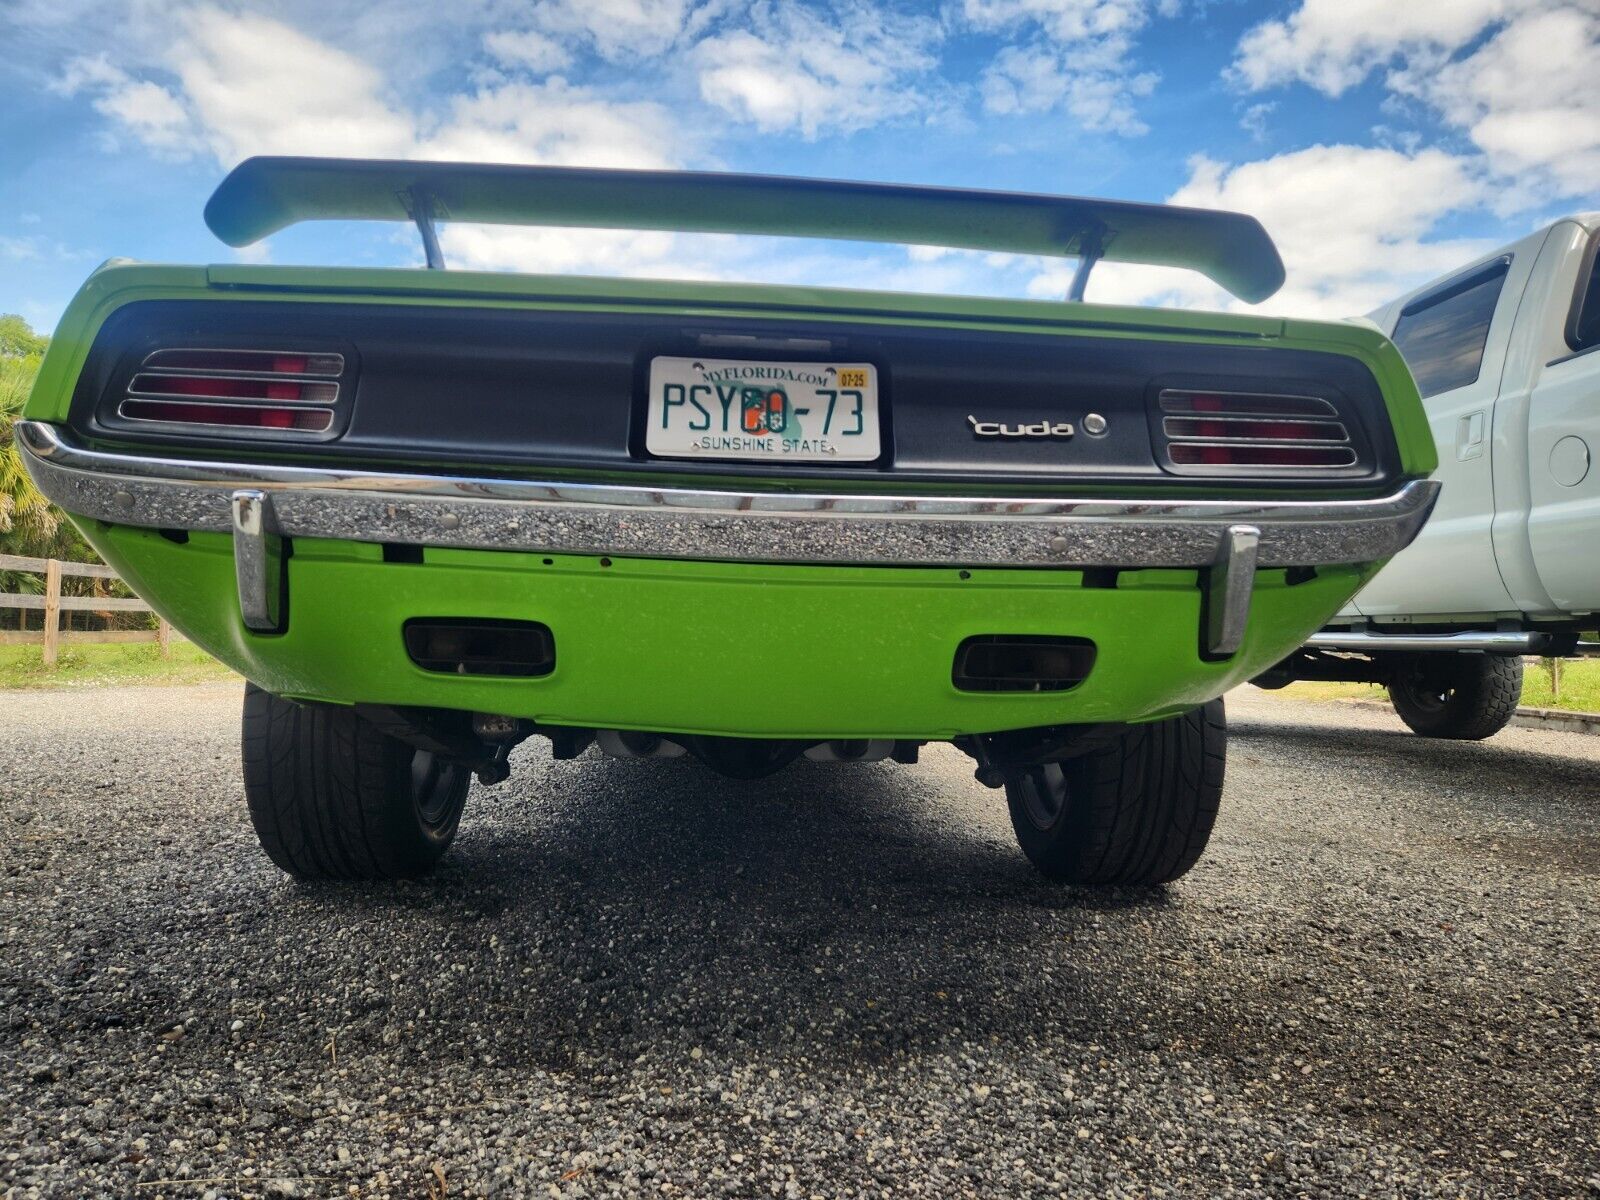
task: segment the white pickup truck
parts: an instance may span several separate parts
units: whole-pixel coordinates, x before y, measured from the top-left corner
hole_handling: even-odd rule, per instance
[[[1518,706],[1524,654],[1563,656],[1596,652],[1596,643],[1581,640],[1600,628],[1600,372],[1600,212],[1566,218],[1368,314],[1401,349],[1419,386],[1438,447],[1441,494],[1428,526],[1330,624],[1301,650],[1256,680],[1261,687],[1280,687],[1295,680],[1336,680],[1384,684],[1401,719],[1423,736],[1465,739],[1485,738],[1502,728]]]

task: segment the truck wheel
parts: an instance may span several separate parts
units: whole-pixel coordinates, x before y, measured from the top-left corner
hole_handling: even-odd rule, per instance
[[[1410,656],[1400,666],[1389,685],[1390,699],[1398,715],[1415,733],[1427,737],[1463,740],[1482,740],[1500,731],[1514,714],[1520,700],[1524,665],[1519,657],[1486,654],[1424,653]]]
[[[1188,872],[1204,852],[1218,809],[1224,778],[1226,730],[1223,700],[1216,699],[1187,715],[1130,728],[1108,747],[1067,761],[1033,768],[1006,784],[1011,821],[1024,855],[1048,878],[1078,884],[1113,885],[1151,885],[1169,882]]]
[[[417,877],[429,871],[455,836],[471,777],[467,768],[382,733],[346,708],[292,703],[247,683],[243,707],[242,748],[246,801],[260,844],[275,864],[299,878],[355,880]]]

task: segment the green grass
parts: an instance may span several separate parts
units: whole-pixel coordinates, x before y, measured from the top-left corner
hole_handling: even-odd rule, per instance
[[[1553,699],[1549,663],[1543,659],[1536,665],[1532,663],[1526,664],[1522,697],[1522,704],[1529,707],[1556,708],[1574,711],[1600,712],[1600,659],[1582,659],[1561,661],[1561,693],[1559,702]]]
[[[39,646],[0,646],[0,690],[21,690],[129,685],[179,685],[237,680],[238,676],[194,645],[174,637],[168,658],[163,658],[154,644],[81,644],[61,648],[55,669],[45,667]]]
[[[1594,713],[1600,712],[1600,659],[1562,660],[1561,667],[1561,692],[1559,700],[1553,696],[1550,665],[1547,660],[1525,663],[1523,691],[1521,701],[1522,706]],[[1373,685],[1315,682],[1299,682],[1277,692],[1265,693],[1286,698],[1316,701],[1353,699],[1369,699],[1388,702],[1387,690]]]

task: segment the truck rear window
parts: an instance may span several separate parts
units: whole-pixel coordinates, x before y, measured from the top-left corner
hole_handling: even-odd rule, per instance
[[[1501,259],[1412,302],[1402,312],[1392,338],[1406,360],[1424,398],[1473,383],[1478,378],[1489,329],[1509,267],[1509,259]]]
[[[1591,237],[1580,273],[1567,335],[1568,344],[1577,352],[1600,345],[1600,232]]]

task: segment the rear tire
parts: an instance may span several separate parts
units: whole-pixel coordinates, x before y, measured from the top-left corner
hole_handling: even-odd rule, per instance
[[[1416,733],[1425,737],[1459,740],[1481,740],[1498,732],[1510,721],[1520,701],[1523,679],[1523,661],[1518,657],[1486,654],[1428,653],[1411,655],[1401,663],[1388,687],[1396,714]]]
[[[1223,701],[1219,698],[1190,713],[1153,724],[1131,727],[1109,746],[1066,762],[1035,767],[1006,784],[1011,820],[1022,851],[1040,872],[1054,880],[1086,885],[1155,885],[1176,880],[1196,863],[1206,847],[1218,810],[1224,778],[1226,727]]]
[[[299,878],[354,880],[413,878],[429,872],[455,836],[471,779],[469,769],[382,733],[348,709],[287,701],[247,683],[243,707],[242,746],[246,801],[261,847],[278,867]]]

